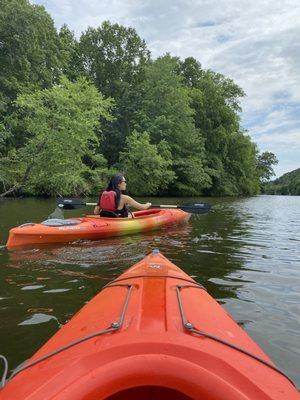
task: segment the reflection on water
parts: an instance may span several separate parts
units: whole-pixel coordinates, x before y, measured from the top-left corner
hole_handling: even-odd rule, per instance
[[[107,283],[156,247],[195,279],[206,287],[211,295],[216,298],[251,335],[283,370],[300,385],[299,317],[300,291],[300,264],[299,243],[300,197],[261,196],[256,198],[240,199],[204,199],[215,204],[212,212],[205,216],[194,216],[188,224],[153,232],[93,242],[79,242],[64,246],[55,246],[10,252],[0,247],[0,311],[1,315],[0,338],[12,368],[26,359],[38,348],[63,324]],[[10,202],[0,203],[1,231],[4,244],[9,227],[26,222],[43,220],[53,209],[51,200],[26,199],[21,202]],[[178,199],[182,203],[195,202],[195,199]],[[77,216],[82,214],[78,211],[66,216]],[[176,203],[176,199],[170,199],[167,203]]]

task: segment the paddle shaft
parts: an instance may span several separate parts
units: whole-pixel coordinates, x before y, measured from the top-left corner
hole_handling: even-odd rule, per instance
[[[179,209],[188,213],[199,214],[206,214],[211,209],[211,205],[206,203],[199,203],[197,204],[172,205],[152,205],[149,207],[154,208],[160,208],[165,209],[163,208]],[[99,204],[95,203],[90,203],[82,202],[76,199],[62,199],[58,201],[58,207],[68,210],[70,210],[78,208],[85,206],[96,206]]]
[[[70,203],[70,205],[79,206],[97,206],[97,203],[93,203],[85,202],[87,203],[81,202],[77,202],[79,203],[74,202]],[[150,208],[180,208],[180,206],[176,205],[151,205]],[[64,206],[69,204],[66,204],[62,203],[58,205],[60,206],[60,205]]]

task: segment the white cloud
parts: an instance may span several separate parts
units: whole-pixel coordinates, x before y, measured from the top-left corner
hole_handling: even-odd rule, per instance
[[[298,128],[297,130],[286,132],[282,132],[282,131],[274,133],[266,134],[261,135],[257,141],[261,144],[270,144],[280,146],[284,145],[288,146],[299,145],[300,141],[300,129]],[[300,163],[300,158],[299,160],[299,165]]]
[[[263,120],[258,123],[253,123],[250,128],[252,136],[255,138],[263,134],[268,133],[269,135],[274,134],[279,131],[289,131],[294,128],[295,125],[299,127],[298,129],[300,132],[300,117],[299,113],[300,109],[300,105],[297,107],[288,106],[278,109],[272,110],[265,116]]]
[[[243,113],[242,120],[254,139],[263,150],[272,141],[278,142],[281,135],[285,140],[293,140],[295,148],[299,137],[294,128],[300,125],[299,117],[293,109],[300,111],[300,4],[298,0],[283,0],[279,2],[272,0],[167,0],[163,1],[147,0],[130,0],[125,2],[116,0],[31,0],[37,4],[43,4],[54,19],[58,27],[65,23],[78,35],[89,26],[98,26],[106,19],[128,26],[134,26],[138,33],[146,42],[154,57],[161,55],[167,52],[182,57],[192,56],[199,60],[203,66],[222,73],[231,78],[243,88],[247,95],[242,101]],[[298,166],[285,161],[281,161],[290,166]],[[279,159],[282,150],[277,148]]]

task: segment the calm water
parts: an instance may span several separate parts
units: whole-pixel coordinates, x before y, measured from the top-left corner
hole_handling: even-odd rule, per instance
[[[7,356],[11,369],[29,357],[105,284],[148,253],[153,247],[158,247],[165,255],[206,287],[211,295],[221,303],[275,362],[300,387],[300,197],[261,196],[247,199],[202,199],[214,204],[213,212],[205,216],[193,216],[188,224],[161,231],[94,242],[77,243],[70,245],[14,252],[7,252],[5,245],[9,228],[30,221],[37,222],[45,219],[53,210],[54,201],[37,199],[7,200],[0,202],[0,321],[0,353]],[[85,209],[65,212],[66,217],[83,215]],[[178,203],[198,201],[196,199],[178,199]],[[176,199],[163,199],[162,203],[177,203]]]

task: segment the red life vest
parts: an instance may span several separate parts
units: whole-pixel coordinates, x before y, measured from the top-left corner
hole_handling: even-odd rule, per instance
[[[117,211],[116,205],[115,202],[116,196],[116,192],[114,191],[104,191],[101,196],[100,199],[99,205],[102,210],[113,211]]]

